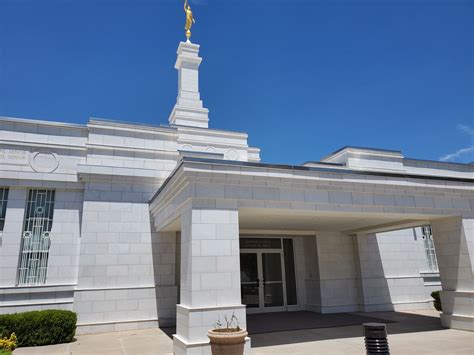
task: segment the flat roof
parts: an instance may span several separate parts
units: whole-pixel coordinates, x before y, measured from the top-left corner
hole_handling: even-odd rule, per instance
[[[148,202],[152,202],[168,184],[172,179],[180,168],[186,163],[198,163],[244,167],[255,167],[271,169],[277,169],[301,171],[307,171],[331,173],[343,174],[362,175],[401,178],[422,179],[426,180],[445,181],[472,183],[474,184],[474,177],[470,178],[448,177],[432,175],[410,174],[402,172],[389,172],[357,170],[347,168],[325,167],[321,166],[317,167],[313,167],[298,165],[275,164],[251,162],[234,161],[215,159],[196,157],[188,157],[184,156],[180,161],[173,171],[158,190]]]

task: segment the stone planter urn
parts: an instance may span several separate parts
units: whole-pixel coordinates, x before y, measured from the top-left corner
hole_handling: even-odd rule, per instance
[[[208,331],[208,336],[210,340],[212,355],[243,355],[244,353],[245,339],[248,334],[248,332],[237,327],[235,328],[218,328]]]

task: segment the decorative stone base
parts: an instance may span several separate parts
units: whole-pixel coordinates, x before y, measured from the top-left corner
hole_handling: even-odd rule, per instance
[[[211,352],[207,335],[207,331],[215,327],[218,320],[225,325],[225,318],[226,316],[229,320],[234,313],[240,323],[239,325],[242,329],[246,329],[246,306],[241,304],[230,306],[198,307],[190,307],[179,304],[177,307],[177,333],[174,337],[174,350],[175,354],[211,354]],[[246,346],[250,350],[250,337]]]
[[[441,291],[440,295],[443,312],[441,316],[441,322],[443,326],[450,328],[462,330],[474,331],[474,292],[470,291]]]
[[[181,338],[177,335],[173,335],[173,347],[175,355],[211,355],[211,348],[209,342],[199,342],[191,343],[187,342]],[[248,337],[246,337],[244,349],[244,354],[250,354],[251,350],[251,339]]]
[[[208,109],[204,108],[187,107],[178,105],[175,105],[169,118],[170,124],[186,126],[193,127],[208,128],[208,121],[209,123],[208,114]]]
[[[472,331],[474,332],[474,317],[470,316],[453,315],[445,314],[441,314],[440,318],[442,326],[449,328],[461,330]]]
[[[76,335],[101,333],[123,331],[130,330],[147,329],[158,328],[159,324],[158,320],[144,320],[142,321],[129,321],[119,322],[101,323],[85,324],[81,324],[77,325]]]

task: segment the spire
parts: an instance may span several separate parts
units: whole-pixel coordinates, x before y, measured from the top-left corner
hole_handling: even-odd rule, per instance
[[[189,42],[180,42],[177,51],[177,59],[174,67],[178,70],[178,93],[177,102],[170,115],[169,120],[169,124],[208,128],[208,109],[203,108],[203,104],[200,98],[199,87],[199,69],[202,59],[199,55],[199,50],[200,46],[194,43]]]

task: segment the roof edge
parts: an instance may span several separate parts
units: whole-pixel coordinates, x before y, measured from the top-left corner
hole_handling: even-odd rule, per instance
[[[341,174],[366,175],[399,178],[405,178],[429,180],[442,181],[450,181],[457,182],[474,183],[474,178],[442,177],[444,176],[410,174],[404,173],[369,171],[349,169],[340,169],[333,167],[311,167],[298,165],[270,164],[266,163],[248,162],[234,161],[195,157],[183,157],[179,162],[173,171],[168,177],[149,201],[151,204],[167,186],[180,169],[187,163],[197,163],[223,165],[241,167],[254,167],[291,170],[321,172]]]
[[[83,129],[87,129],[87,125],[85,124],[69,123],[57,121],[52,121],[39,119],[19,118],[14,117],[0,116],[0,121],[18,123],[16,124],[35,125],[41,125],[68,128]]]

